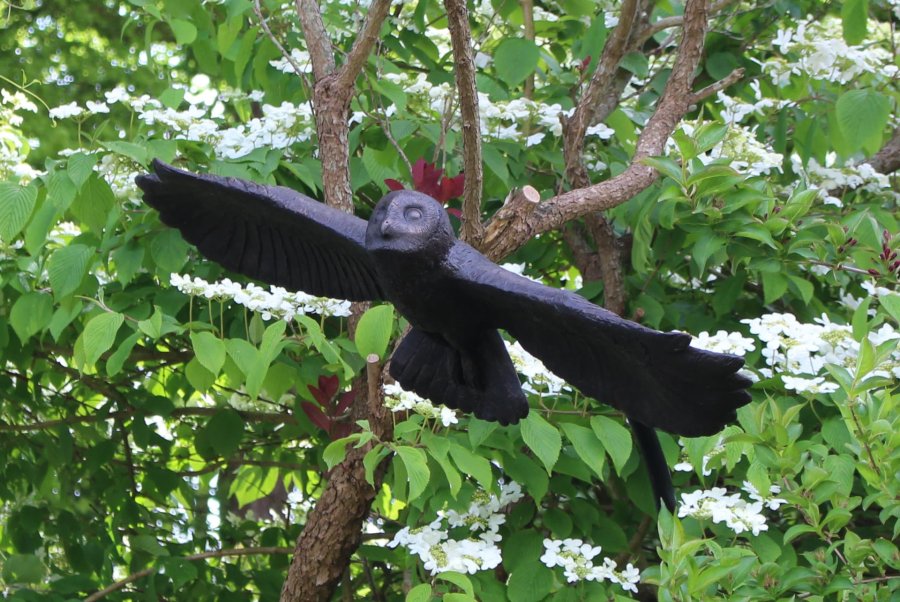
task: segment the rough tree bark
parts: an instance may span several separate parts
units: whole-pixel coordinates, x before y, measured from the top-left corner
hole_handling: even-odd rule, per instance
[[[480,218],[483,177],[480,122],[473,50],[466,0],[445,0],[455,66],[455,76],[459,94],[463,144],[465,180],[461,230],[461,238],[473,246],[478,247],[483,236],[483,229]]]
[[[372,445],[348,451],[346,459],[331,471],[325,488],[296,543],[292,560],[280,597],[281,602],[309,602],[329,600],[360,542],[363,522],[369,511],[377,490],[366,482],[363,458]],[[323,24],[318,4],[310,0],[296,0],[297,12],[310,54],[314,77],[313,98],[326,203],[348,212],[353,211],[349,171],[349,106],[356,80],[375,44],[391,4],[390,0],[372,1],[365,23],[343,65],[337,68],[331,43]],[[352,409],[353,422],[365,419],[380,440],[392,439],[392,419],[382,400],[380,382],[381,368],[370,358],[367,373],[354,384],[354,388],[361,392]],[[353,310],[357,319],[364,307],[356,303]],[[376,482],[380,481],[383,471],[377,471]],[[357,320],[351,320],[351,329]]]

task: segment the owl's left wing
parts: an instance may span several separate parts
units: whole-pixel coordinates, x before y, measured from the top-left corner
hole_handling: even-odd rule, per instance
[[[452,288],[459,293],[459,301],[484,318],[490,326],[504,329],[556,374],[588,395],[621,410],[633,421],[679,435],[696,436],[714,434],[736,418],[735,410],[750,401],[748,379],[737,372],[743,365],[743,358],[689,347],[690,335],[674,332],[662,333],[621,318],[572,292],[548,287],[504,270],[464,243],[453,246],[449,259]]]
[[[366,221],[337,210],[286,187],[268,186],[234,178],[191,173],[154,160],[152,173],[136,177],[136,183],[144,191],[144,201],[159,211],[162,222],[175,228],[206,257],[235,272],[294,291],[354,301],[385,299],[374,265],[365,247]]]

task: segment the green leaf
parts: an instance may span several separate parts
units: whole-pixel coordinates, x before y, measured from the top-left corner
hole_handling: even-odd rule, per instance
[[[71,211],[77,219],[87,225],[89,229],[95,232],[101,232],[105,226],[116,201],[112,190],[105,180],[96,174],[90,174],[71,206]]]
[[[147,319],[139,321],[138,326],[139,330],[152,339],[157,339],[162,335],[163,315],[162,310],[157,306],[156,306],[152,315]]]
[[[95,251],[92,247],[78,244],[73,244],[53,252],[48,261],[48,272],[50,285],[53,290],[55,299],[59,301],[76,291],[84,277],[91,259]]]
[[[164,574],[171,579],[173,588],[176,592],[181,590],[183,586],[197,578],[198,571],[194,563],[183,558],[170,558],[163,560]]]
[[[0,239],[9,245],[25,226],[34,209],[38,194],[37,187],[32,183],[27,186],[23,186],[10,182],[0,182]]]
[[[527,418],[521,421],[521,435],[527,446],[532,450],[545,466],[549,475],[558,459],[562,443],[559,431],[545,420],[538,412],[533,411],[528,414]]]
[[[66,211],[76,196],[77,190],[76,186],[66,171],[57,170],[52,173],[47,180],[47,184],[48,198],[51,204],[60,211]]]
[[[430,471],[427,462],[427,457],[424,451],[420,449],[407,446],[397,446],[393,448],[405,466],[409,482],[409,493],[406,502],[412,502],[424,492],[428,484],[430,477]]]
[[[710,150],[723,140],[729,129],[729,125],[714,123],[708,123],[699,127],[693,134],[697,144],[697,149],[699,153],[704,153]]]
[[[890,293],[879,297],[879,301],[881,305],[891,316],[896,322],[900,323],[900,294]]]
[[[784,274],[779,272],[762,272],[761,275],[763,285],[764,299],[764,303],[768,304],[782,297],[787,290],[788,285],[788,281]]]
[[[70,156],[67,161],[67,173],[72,182],[75,186],[75,193],[79,190],[91,175],[98,159],[97,155],[93,154],[76,153]]]
[[[539,49],[533,41],[520,38],[509,38],[500,43],[494,54],[494,64],[499,78],[512,87],[521,83],[536,69],[540,55]]]
[[[846,92],[840,96],[835,106],[837,120],[840,130],[852,152],[858,149],[871,139],[882,135],[887,125],[891,110],[890,100],[884,95],[872,89],[859,89]]]
[[[140,550],[145,552],[153,556],[169,556],[169,552],[161,545],[155,536],[147,534],[145,535],[134,535],[129,537],[130,544],[133,549]]]
[[[53,313],[53,303],[50,295],[37,292],[30,292],[18,297],[10,312],[9,322],[18,337],[23,344],[33,335],[48,327]]]
[[[605,451],[597,436],[592,430],[573,423],[564,423],[560,426],[566,436],[572,443],[577,454],[595,473],[599,477],[603,478],[603,469],[605,462]]]
[[[449,582],[465,592],[466,595],[470,597],[474,597],[474,590],[470,579],[467,575],[453,571],[447,571],[437,574],[436,579]]]
[[[358,433],[347,437],[345,437],[335,440],[328,444],[323,452],[323,460],[328,468],[330,470],[343,461],[346,455],[346,448],[349,443],[359,440]]]
[[[3,562],[2,578],[7,584],[22,583],[42,583],[46,576],[47,569],[39,557],[29,554],[13,554],[6,558]]]
[[[601,442],[607,453],[611,458],[617,473],[620,474],[631,453],[632,441],[630,431],[619,423],[605,416],[594,416],[591,420],[591,427]]]
[[[865,40],[867,33],[868,11],[868,0],[844,0],[841,4],[842,31],[844,39],[848,45],[857,45]]]
[[[366,359],[370,354],[375,354],[381,358],[385,355],[393,328],[394,320],[393,306],[389,305],[381,305],[368,309],[359,320],[355,335],[355,342],[361,356]]]
[[[451,442],[449,449],[450,456],[452,457],[453,461],[463,474],[469,475],[475,478],[484,489],[489,490],[493,489],[493,475],[489,461],[483,456],[475,453],[468,449],[456,443]]]
[[[163,272],[168,273],[178,272],[183,267],[187,260],[187,254],[189,247],[177,230],[173,229],[168,229],[159,233],[153,237],[150,246],[151,255],[156,264]]]
[[[286,343],[283,338],[286,323],[282,320],[278,320],[266,328],[261,341],[258,354],[246,374],[245,390],[254,399],[258,396],[270,365],[281,351]]]
[[[115,264],[115,272],[117,280],[123,285],[130,283],[134,276],[142,266],[144,255],[144,246],[139,245],[136,241],[132,240],[111,252],[112,259]]]
[[[225,343],[220,339],[211,333],[205,331],[199,332],[191,333],[190,337],[195,354],[199,362],[214,375],[217,375],[225,363],[226,355],[226,350]]]
[[[201,430],[206,435],[208,443],[216,453],[225,458],[232,456],[238,450],[244,431],[244,420],[235,410],[223,409],[212,417]]]
[[[178,44],[183,45],[191,44],[197,38],[197,27],[190,22],[182,19],[172,19],[169,23]]]
[[[135,332],[121,343],[115,352],[110,355],[106,363],[106,371],[109,376],[115,376],[121,371],[132,350],[141,336],[141,332]]]
[[[520,566],[509,576],[507,593],[511,602],[537,602],[544,599],[552,590],[554,583],[553,572],[539,561],[533,560]]]
[[[115,340],[116,335],[124,320],[123,314],[116,312],[106,312],[92,318],[86,325],[82,336],[85,356],[85,365],[95,365],[102,354],[111,348]]]
[[[695,243],[692,249],[692,256],[694,261],[701,273],[705,270],[706,265],[710,257],[725,246],[726,241],[708,232]]]
[[[684,185],[684,177],[681,166],[671,159],[664,157],[644,157],[641,162],[655,169],[664,175],[667,176],[680,185]]]
[[[432,586],[426,583],[422,583],[412,588],[407,595],[404,602],[427,602],[431,599],[432,593]]]

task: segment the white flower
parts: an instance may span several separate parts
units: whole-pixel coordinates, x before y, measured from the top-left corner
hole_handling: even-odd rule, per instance
[[[543,139],[547,136],[543,133],[539,132],[531,135],[526,138],[526,147],[534,146],[535,145],[540,144]]]
[[[715,487],[709,490],[698,490],[693,492],[681,494],[682,501],[678,509],[678,517],[690,516],[700,519],[709,519],[716,523],[723,523],[737,534],[750,531],[754,536],[768,529],[765,518],[761,513],[763,502],[759,500],[749,504],[737,493],[729,495],[724,488]],[[774,509],[785,500],[778,499],[777,503],[773,503]]]
[[[697,337],[692,339],[691,346],[697,348],[720,353],[725,353],[742,356],[756,349],[753,339],[743,337],[739,332],[729,333],[723,330],[718,330],[714,336],[705,331],[701,332]]]
[[[825,381],[824,377],[816,377],[811,379],[782,375],[782,379],[786,389],[794,390],[800,393],[806,392],[815,394],[822,393],[831,393],[836,391],[840,388],[837,384]]]
[[[486,67],[493,62],[493,58],[489,55],[479,51],[476,54],[474,58],[474,63],[477,68],[482,69]]]
[[[615,133],[613,129],[607,126],[603,123],[599,123],[595,125],[588,128],[585,133],[585,136],[593,136],[595,135],[604,140],[611,138]]]
[[[82,114],[83,110],[75,101],[50,109],[49,116],[54,119],[64,119],[77,116]]]
[[[101,102],[96,102],[89,100],[85,102],[86,104],[87,111],[93,114],[110,113],[109,107],[105,103]]]

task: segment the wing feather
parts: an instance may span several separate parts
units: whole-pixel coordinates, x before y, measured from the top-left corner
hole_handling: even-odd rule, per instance
[[[490,325],[507,331],[552,371],[588,395],[620,409],[632,420],[673,433],[689,436],[713,434],[735,418],[735,410],[749,402],[749,380],[737,372],[743,364],[742,358],[697,349],[689,346],[691,337],[683,333],[662,333],[623,319],[571,292],[548,287],[514,274],[495,265],[466,244],[458,243],[453,247],[449,260],[452,266],[466,265],[466,270],[455,270],[453,278],[465,301],[481,311]]]
[[[135,180],[144,193],[145,202],[159,211],[162,222],[179,230],[187,241],[195,245],[204,256],[235,272],[295,291],[350,300],[379,300],[385,297],[376,277],[374,265],[364,245],[366,221],[327,206],[288,188],[262,185],[233,178],[194,174],[154,160],[152,173],[140,176]]]

